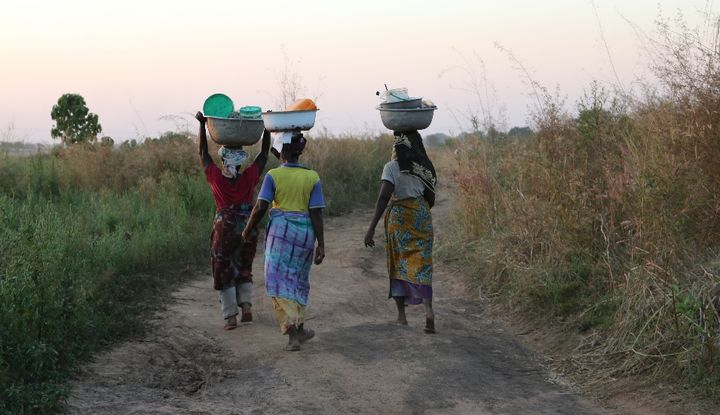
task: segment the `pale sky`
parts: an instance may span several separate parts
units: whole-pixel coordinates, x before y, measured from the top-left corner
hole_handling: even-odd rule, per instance
[[[487,81],[497,93],[493,113],[503,107],[506,127],[529,124],[530,91],[509,57],[494,45],[501,44],[529,69],[534,79],[553,90],[557,85],[572,106],[593,81],[616,83],[611,61],[623,85],[630,89],[634,80],[645,75],[648,62],[639,31],[652,37],[658,16],[675,17],[680,11],[692,27],[703,24],[702,13],[714,4],[708,0],[510,0],[500,1],[464,0],[363,0],[292,1],[276,0],[236,1],[135,0],[111,1],[85,0],[1,0],[0,7],[0,138],[36,142],[50,142],[50,110],[64,92],[83,95],[91,112],[98,114],[104,133],[118,140],[157,136],[162,132],[196,125],[190,114],[200,109],[206,97],[219,91],[231,97],[237,107],[256,104],[266,109],[279,109],[280,82],[287,58],[305,88],[304,96],[318,99],[317,129],[324,128],[333,134],[374,134],[384,131],[377,110],[376,91],[385,87],[407,87],[411,95],[431,99],[439,107],[432,125],[423,134],[442,132],[454,134],[470,128],[464,113],[481,109],[476,94],[466,90],[473,72],[482,80],[480,59],[485,63]]]

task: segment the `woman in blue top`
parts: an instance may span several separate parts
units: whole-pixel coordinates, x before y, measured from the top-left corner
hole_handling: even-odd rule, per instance
[[[299,158],[307,142],[302,134],[298,133],[284,133],[275,147],[283,164],[279,167],[271,170],[266,174],[256,203],[242,235],[249,238],[252,230],[272,205],[265,239],[265,282],[267,295],[272,297],[272,302],[282,333],[290,336],[286,350],[293,351],[300,350],[300,344],[314,337],[314,331],[304,328],[304,310],[308,302],[309,288],[309,274],[312,263],[319,264],[324,260],[324,243],[322,210],[325,206],[320,179],[317,173],[299,164]]]

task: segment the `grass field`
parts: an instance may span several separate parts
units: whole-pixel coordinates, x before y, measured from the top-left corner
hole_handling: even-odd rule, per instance
[[[208,244],[214,205],[210,191],[201,173],[194,140],[185,134],[170,133],[137,145],[124,145],[117,148],[99,146],[60,148],[45,154],[23,157],[0,155],[0,376],[0,413],[25,414],[52,413],[63,410],[66,393],[64,382],[81,361],[104,346],[137,333],[142,329],[141,318],[158,305],[164,294],[192,275],[192,266],[207,264],[209,257]],[[316,169],[322,178],[330,214],[343,214],[356,207],[369,207],[376,195],[382,165],[390,155],[389,139],[322,139],[310,141],[301,161]]]

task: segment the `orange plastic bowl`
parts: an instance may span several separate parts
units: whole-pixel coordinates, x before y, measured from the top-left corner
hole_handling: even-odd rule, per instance
[[[301,98],[303,99],[298,99],[287,107],[285,111],[300,111],[317,110],[317,107],[313,100],[306,98]]]

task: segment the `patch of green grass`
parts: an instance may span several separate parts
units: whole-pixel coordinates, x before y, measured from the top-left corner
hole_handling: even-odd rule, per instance
[[[23,200],[0,195],[3,225],[0,229],[0,368],[0,408],[11,413],[49,413],[62,406],[58,399],[65,394],[62,382],[78,361],[85,358],[104,344],[132,333],[136,324],[135,318],[154,302],[147,296],[165,286],[175,287],[183,276],[165,277],[161,273],[139,276],[140,271],[152,270],[176,261],[193,263],[206,256],[210,216],[213,206],[201,178],[178,176],[158,186],[154,201],[141,197],[136,189],[119,194],[114,192],[70,192],[54,200],[36,195]],[[188,198],[187,187],[192,187],[199,200]]]
[[[143,316],[160,304],[169,292],[193,272],[177,273],[179,269],[208,260],[210,231],[215,208],[210,189],[199,167],[196,145],[191,138],[181,135],[166,135],[139,145],[126,145],[119,148],[78,146],[55,149],[52,154],[23,157],[0,156],[0,414],[38,414],[62,412],[68,391],[65,382],[79,364],[101,348],[119,340],[141,333]],[[310,142],[302,160],[320,173],[328,203],[327,214],[338,215],[359,207],[369,208],[377,194],[382,166],[390,156],[390,139],[338,139],[322,138]]]
[[[530,298],[534,301],[536,307],[548,311],[553,315],[559,317],[566,317],[578,312],[583,308],[585,294],[581,283],[573,280],[561,275],[555,275],[549,274],[541,285],[534,290],[530,292]]]

